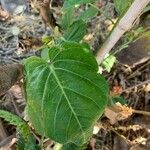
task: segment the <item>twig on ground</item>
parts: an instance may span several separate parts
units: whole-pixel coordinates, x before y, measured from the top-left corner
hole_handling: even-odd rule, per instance
[[[128,144],[131,144],[131,141],[124,136],[120,134],[120,133],[115,130],[117,129],[115,129],[111,126],[110,128],[112,132],[113,132],[121,138]]]
[[[129,91],[135,88],[136,87],[137,87],[150,83],[150,80],[147,80],[143,82],[135,85],[126,89],[122,91],[122,93],[125,92]]]
[[[102,64],[101,63],[103,60],[106,54],[110,52],[110,51],[122,36],[125,32],[129,31],[132,27],[137,18],[141,15],[141,13],[145,7],[149,4],[150,0],[135,0],[129,9],[123,17],[118,23],[112,32],[103,45],[98,51],[97,55],[96,56],[96,57],[98,64]]]
[[[138,110],[133,110],[133,113],[139,114],[146,115],[150,116],[150,112]]]
[[[129,74],[131,75],[126,78],[129,79],[130,79],[134,77],[134,75],[135,77],[138,72],[139,71],[146,67],[146,66],[150,65],[150,61],[147,62],[147,63],[138,68],[131,74]]]

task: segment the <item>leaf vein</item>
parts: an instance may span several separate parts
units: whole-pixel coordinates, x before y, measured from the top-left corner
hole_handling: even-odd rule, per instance
[[[72,106],[71,107],[71,103],[70,103],[67,95],[64,90],[64,89],[59,80],[59,78],[58,78],[54,68],[54,66],[50,66],[51,71],[55,78],[57,83],[58,83],[59,86],[68,104],[70,109],[71,109],[72,112],[79,126],[85,140],[85,135],[81,124],[80,123],[80,122]]]
[[[58,108],[61,102],[63,94],[60,96],[60,98],[56,107],[56,109],[54,117],[54,136],[56,136],[56,117],[57,119]]]
[[[90,80],[89,79],[82,76],[72,71],[66,69],[60,68],[56,68],[56,70],[62,70],[74,75],[75,75],[89,82],[95,86],[100,89],[100,87]]]
[[[58,62],[73,62],[86,65],[86,66],[91,67],[93,68],[94,67],[88,64],[89,63],[84,63],[84,62],[71,59],[59,59],[61,60],[57,60],[52,63],[54,64]],[[95,68],[95,70],[96,70],[96,69]]]
[[[74,93],[84,97],[92,101],[98,108],[99,110],[100,108],[100,106],[91,98],[83,94],[73,90],[74,89],[72,89],[65,87],[63,88],[66,89],[70,91],[74,92]]]

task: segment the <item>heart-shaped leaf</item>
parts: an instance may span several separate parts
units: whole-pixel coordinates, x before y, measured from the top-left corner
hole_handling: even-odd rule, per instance
[[[99,118],[103,112],[107,102],[108,88],[107,84],[105,80],[101,75],[97,73],[98,69],[97,63],[93,55],[82,45],[75,43],[66,43],[60,48],[58,48],[54,54],[53,50],[57,48],[50,48],[50,62],[46,62],[46,61],[38,57],[31,57],[27,59],[25,63],[26,79],[27,108],[28,115],[31,122],[36,131],[42,135],[49,137],[54,140],[60,143],[76,143],[77,145],[81,145],[86,142],[90,135],[94,124]]]

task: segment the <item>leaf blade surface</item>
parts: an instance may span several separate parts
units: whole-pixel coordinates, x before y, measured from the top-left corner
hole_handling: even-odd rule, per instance
[[[32,57],[27,59],[25,64],[26,76],[26,81],[27,105],[27,109],[30,120],[37,131],[41,134],[47,136],[60,143],[74,142],[77,141],[79,142],[75,144],[81,145],[85,143],[93,126],[96,121],[102,114],[106,105],[107,101],[108,88],[105,80],[101,75],[97,74],[98,66],[94,57],[90,52],[85,50],[82,46],[75,44],[71,47],[70,43],[65,43],[62,47],[63,50],[60,50],[55,56],[49,55],[52,56],[50,64],[40,58],[36,57]]]

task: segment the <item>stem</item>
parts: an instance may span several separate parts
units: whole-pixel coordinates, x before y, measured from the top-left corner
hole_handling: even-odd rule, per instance
[[[139,114],[146,115],[150,116],[150,112],[137,110],[133,110],[133,113]]]
[[[41,150],[44,150],[44,145],[43,147],[44,143],[44,136],[41,137],[40,146]]]
[[[96,57],[98,64],[102,64],[101,63],[103,60],[106,54],[109,53],[109,52],[114,46],[122,36],[123,34],[131,29],[135,21],[140,15],[144,8],[149,4],[150,0],[135,0],[130,7],[126,13],[123,17],[124,18],[120,19],[118,23],[112,32],[103,45],[98,51],[97,55],[96,56]]]

